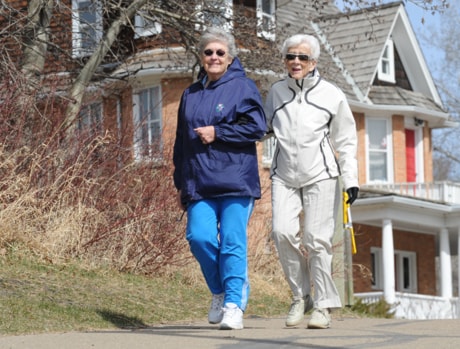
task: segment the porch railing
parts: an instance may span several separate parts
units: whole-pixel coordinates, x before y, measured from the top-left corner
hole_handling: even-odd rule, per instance
[[[392,308],[395,318],[424,320],[425,319],[460,319],[460,300],[458,297],[448,298],[444,298],[436,296],[429,296],[425,295],[396,292],[396,300]],[[383,292],[370,292],[366,293],[356,293],[355,297],[362,299],[364,303],[374,303],[383,298]]]
[[[360,186],[364,190],[376,190],[388,193],[393,193],[427,200],[453,204],[460,204],[460,183],[445,181],[436,181],[438,182],[420,183],[384,183],[368,184]]]

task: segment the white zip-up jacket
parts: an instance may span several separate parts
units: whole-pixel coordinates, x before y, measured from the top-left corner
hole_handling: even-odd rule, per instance
[[[271,169],[271,178],[281,181],[291,187],[300,188],[325,179],[341,176],[344,188],[359,187],[358,183],[356,154],[357,150],[357,139],[355,122],[344,93],[336,86],[322,79],[316,69],[301,81],[288,77],[273,84],[266,99],[265,108],[269,131],[274,133],[277,143]]]

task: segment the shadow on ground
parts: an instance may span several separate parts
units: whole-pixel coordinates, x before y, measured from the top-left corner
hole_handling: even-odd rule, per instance
[[[125,329],[143,329],[150,328],[150,326],[144,323],[140,318],[128,316],[124,314],[107,310],[98,310],[97,313],[106,321],[111,323],[118,328]]]

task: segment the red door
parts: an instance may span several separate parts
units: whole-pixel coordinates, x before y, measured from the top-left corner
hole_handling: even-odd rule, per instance
[[[406,149],[406,182],[416,182],[416,169],[415,146],[415,130],[405,129]]]

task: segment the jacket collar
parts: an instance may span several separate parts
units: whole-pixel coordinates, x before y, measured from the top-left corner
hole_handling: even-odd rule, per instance
[[[246,75],[243,67],[240,61],[236,56],[228,67],[227,70],[221,78],[217,80],[210,83],[209,87],[214,87],[218,86],[223,83],[224,83],[237,77],[245,77]],[[201,77],[201,82],[203,86],[205,86],[207,79],[207,75],[203,75],[205,76]]]
[[[297,80],[292,78],[289,75],[286,79],[289,87],[295,91],[300,90],[305,90],[310,88],[314,86],[317,82],[320,77],[318,70],[315,67],[315,69],[302,79]]]

